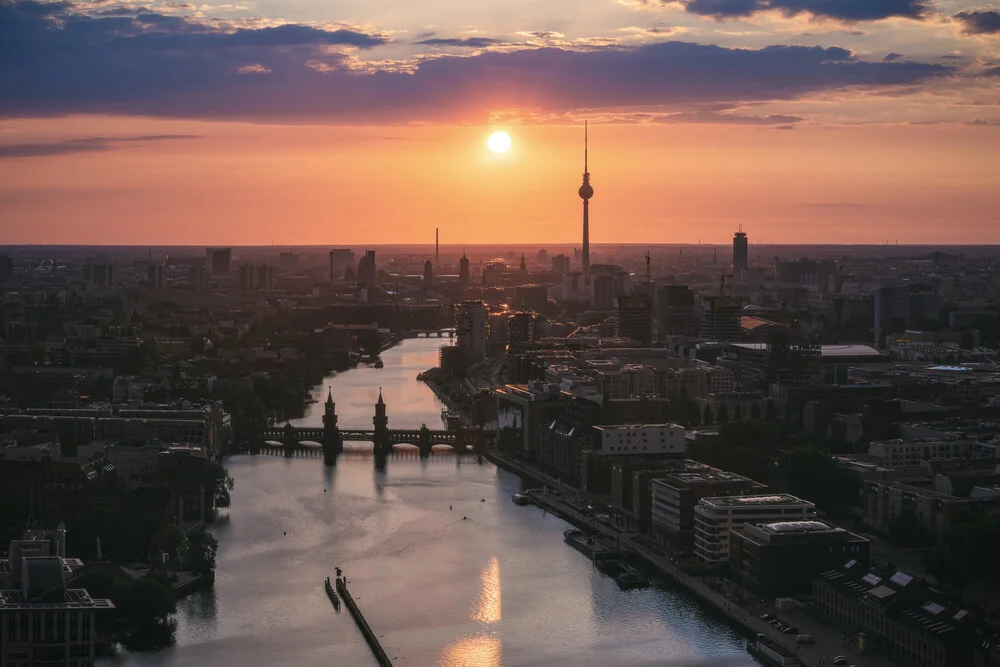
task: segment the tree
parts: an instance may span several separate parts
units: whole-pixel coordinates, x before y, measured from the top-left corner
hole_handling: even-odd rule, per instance
[[[117,596],[114,600],[121,613],[140,627],[150,627],[168,620],[168,617],[176,611],[176,598],[173,591],[154,579],[144,578],[130,583],[118,591]]]
[[[216,556],[219,542],[208,532],[201,530],[191,534],[188,539],[188,561],[187,566],[190,571],[196,575],[206,575],[214,572],[216,565]]]
[[[926,540],[926,533],[918,517],[912,509],[905,508],[895,517],[889,523],[889,538],[895,543],[901,545],[918,545],[923,544]]]

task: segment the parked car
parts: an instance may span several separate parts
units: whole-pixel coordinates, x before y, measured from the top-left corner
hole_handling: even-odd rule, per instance
[[[835,656],[832,661],[833,665],[840,666],[847,665],[848,661],[846,657],[842,656]]]
[[[772,614],[765,612],[760,615],[760,619],[766,621],[770,621],[776,617]]]
[[[807,634],[799,634],[796,639],[797,643],[803,644],[810,643],[814,643],[815,641],[811,635]]]

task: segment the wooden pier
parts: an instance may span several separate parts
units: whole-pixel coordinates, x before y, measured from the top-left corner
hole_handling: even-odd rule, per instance
[[[393,667],[390,660],[351,594],[347,588],[346,579],[342,576],[338,576],[336,580],[336,590],[340,595],[369,645],[380,667]]]

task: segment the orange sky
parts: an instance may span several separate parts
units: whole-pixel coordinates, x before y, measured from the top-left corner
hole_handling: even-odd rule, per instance
[[[579,236],[580,202],[575,193],[582,169],[582,134],[576,126],[506,126],[515,144],[510,154],[495,157],[484,148],[487,134],[503,125],[351,127],[265,125],[107,117],[7,121],[0,137],[12,132],[21,141],[56,141],[82,136],[194,135],[190,138],[117,144],[110,151],[0,160],[0,243],[163,244],[313,244],[430,243],[437,225],[445,243],[572,242]],[[953,125],[798,125],[794,130],[709,124],[632,126],[607,124],[591,128],[591,168],[596,194],[591,204],[593,242],[727,242],[735,226],[742,223],[754,239],[770,243],[1000,243],[1000,128]]]

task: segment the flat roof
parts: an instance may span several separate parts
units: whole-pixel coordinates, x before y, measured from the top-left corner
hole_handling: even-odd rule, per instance
[[[737,507],[744,506],[742,507],[761,505],[800,505],[815,506],[810,502],[788,494],[770,494],[768,495],[729,496],[701,498],[701,502],[713,505]]]
[[[851,357],[866,356],[882,358],[883,356],[879,351],[869,345],[859,344],[849,344],[845,345],[819,345],[821,357]],[[749,350],[761,351],[767,349],[768,343],[732,343],[731,346]]]

